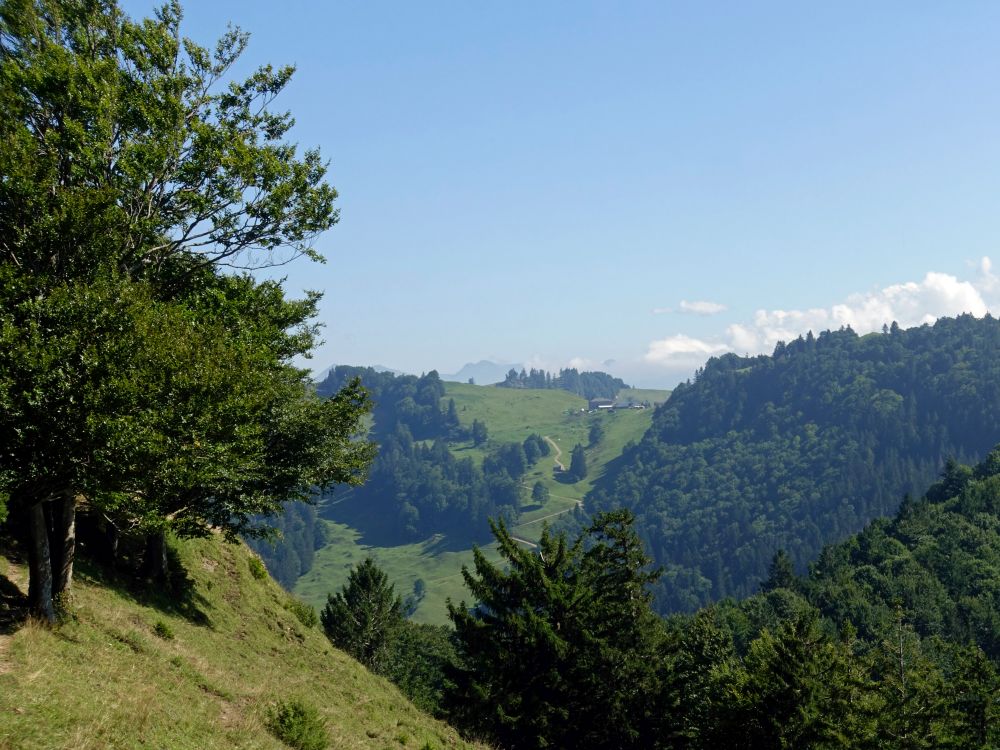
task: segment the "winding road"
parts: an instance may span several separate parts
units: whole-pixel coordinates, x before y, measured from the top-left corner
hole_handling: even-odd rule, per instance
[[[566,467],[560,460],[562,452],[559,446],[548,436],[544,436],[544,440],[554,449],[555,453],[553,458],[554,462],[560,471],[566,471]]]

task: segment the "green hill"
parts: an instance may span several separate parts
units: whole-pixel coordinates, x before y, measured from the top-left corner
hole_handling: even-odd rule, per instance
[[[14,626],[2,619],[27,585],[25,565],[0,554],[0,748],[12,750],[135,748],[140,747],[201,750],[209,748],[286,748],[264,725],[266,714],[276,701],[298,698],[313,706],[326,721],[331,748],[471,748],[451,728],[420,713],[395,687],[331,646],[319,628],[306,628],[288,608],[291,598],[270,578],[258,579],[252,573],[252,553],[244,546],[227,544],[216,538],[178,543],[179,561],[189,577],[185,595],[179,599],[138,586],[104,580],[98,569],[81,563],[74,591],[72,619],[54,630],[32,625]]]
[[[619,410],[611,413],[587,414],[587,400],[561,390],[511,389],[446,382],[443,405],[453,398],[461,426],[470,427],[475,419],[488,425],[489,441],[478,448],[470,440],[449,443],[449,449],[458,457],[468,456],[480,463],[491,445],[523,441],[530,433],[546,436],[557,449],[534,464],[523,478],[526,498],[537,481],[549,491],[546,503],[525,505],[512,531],[527,542],[537,542],[543,524],[575,509],[612,461],[620,456],[626,443],[639,440],[652,423],[652,410]],[[316,551],[312,567],[293,587],[297,595],[319,607],[323,605],[327,594],[343,585],[352,566],[370,554],[389,575],[399,593],[407,595],[419,578],[426,584],[426,593],[413,614],[414,621],[435,624],[446,623],[445,601],[449,597],[457,601],[468,597],[460,573],[462,565],[470,565],[472,544],[480,544],[491,560],[499,560],[485,522],[479,535],[436,534],[408,544],[380,545],[374,534],[366,534],[351,504],[352,494],[349,490],[320,508],[320,515],[327,520],[327,545]],[[586,449],[589,474],[583,481],[567,483],[554,471],[556,458],[568,467],[570,453],[577,442],[587,447],[591,425],[597,419],[605,427],[601,442]],[[629,391],[629,396],[638,401],[665,401],[669,391]]]
[[[664,406],[656,410],[651,430],[597,485],[586,506],[590,512],[625,505],[638,516],[637,527],[655,559],[666,571],[657,594],[660,612],[688,611],[726,596],[744,597],[754,592],[777,548],[785,548],[800,571],[825,545],[860,530],[870,519],[895,512],[906,493],[915,496],[935,478],[948,456],[966,462],[978,461],[1000,438],[1000,320],[963,316],[903,331],[896,327],[861,338],[848,328],[777,345],[773,356],[741,357],[730,354],[710,360],[694,381],[678,387]]]

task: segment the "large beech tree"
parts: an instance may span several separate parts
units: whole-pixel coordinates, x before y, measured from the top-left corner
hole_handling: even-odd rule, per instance
[[[292,68],[264,66],[244,80],[228,81],[232,66],[245,50],[249,38],[237,28],[208,50],[180,36],[180,5],[169,2],[151,19],[131,21],[112,0],[11,0],[0,5],[0,246],[0,504],[29,542],[31,609],[46,619],[54,618],[53,597],[71,584],[76,508],[82,501],[104,514],[113,526],[159,535],[167,528],[190,535],[217,525],[233,533],[252,531],[251,518],[290,497],[305,497],[314,486],[360,479],[372,449],[353,438],[368,404],[356,384],[325,403],[313,396],[305,373],[290,364],[315,344],[315,294],[299,302],[286,301],[279,286],[232,272],[285,263],[301,255],[322,261],[312,245],[315,236],[336,223],[335,192],[325,181],[325,165],[317,151],[300,154],[286,140],[292,117],[269,106],[292,76]]]

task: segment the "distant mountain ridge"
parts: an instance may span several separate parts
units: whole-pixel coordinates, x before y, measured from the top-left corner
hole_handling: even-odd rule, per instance
[[[457,373],[440,375],[442,381],[467,383],[471,378],[476,385],[488,385],[498,383],[504,380],[510,370],[514,369],[520,371],[524,366],[520,364],[503,364],[485,360],[473,363],[466,363]]]
[[[800,569],[827,545],[857,531],[873,518],[895,512],[906,493],[916,497],[935,477],[948,457],[975,463],[1000,439],[1000,321],[966,315],[903,331],[894,325],[883,333],[859,337],[849,328],[778,344],[772,356],[741,357],[731,354],[711,359],[693,382],[679,386],[654,415],[653,425],[638,445],[627,447],[620,461],[586,500],[591,512],[625,505],[637,515],[639,531],[665,573],[657,595],[660,611],[688,611],[727,596],[745,596],[754,593],[776,549],[785,548]]]

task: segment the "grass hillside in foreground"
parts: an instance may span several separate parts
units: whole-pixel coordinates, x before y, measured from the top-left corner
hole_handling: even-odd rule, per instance
[[[318,628],[305,628],[287,608],[290,598],[269,576],[260,581],[251,574],[252,553],[243,545],[229,545],[216,538],[178,543],[177,549],[191,586],[183,603],[171,606],[167,595],[101,581],[98,569],[82,564],[74,587],[73,618],[54,631],[31,624],[0,629],[0,750],[155,748],[203,750],[211,748],[286,748],[264,725],[266,713],[276,700],[298,698],[315,707],[326,721],[331,748],[469,748],[451,728],[419,712],[391,683],[370,673],[330,643]],[[26,588],[26,566],[0,554],[0,610]]]
[[[444,403],[454,398],[461,425],[469,427],[476,418],[488,424],[490,444],[521,441],[534,432],[548,437],[561,452],[559,460],[568,467],[571,450],[578,443],[587,445],[591,421],[600,419],[606,433],[599,444],[587,449],[588,477],[574,484],[561,483],[554,472],[556,452],[540,459],[524,477],[527,498],[534,483],[540,480],[549,491],[549,500],[543,505],[526,505],[513,532],[530,543],[538,539],[544,522],[574,509],[628,442],[640,440],[652,422],[652,410],[621,410],[610,413],[586,414],[587,400],[561,390],[510,389],[447,382]],[[469,598],[461,574],[461,565],[472,565],[471,547],[478,543],[491,561],[500,562],[486,527],[479,538],[450,538],[441,534],[406,545],[380,546],[367,542],[362,532],[342,521],[348,515],[333,505],[320,511],[328,520],[329,545],[317,551],[312,569],[298,580],[294,592],[317,607],[322,607],[328,593],[341,589],[352,567],[369,555],[385,570],[401,595],[410,594],[417,579],[423,579],[427,592],[411,619],[420,623],[443,624],[447,622],[445,603],[449,597],[455,601]],[[450,447],[455,454],[481,460],[486,451],[466,443],[455,443]],[[634,400],[665,401],[670,392],[645,390],[625,392]],[[351,503],[351,494],[342,495],[340,503]]]

